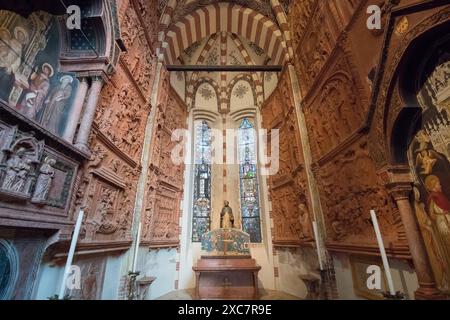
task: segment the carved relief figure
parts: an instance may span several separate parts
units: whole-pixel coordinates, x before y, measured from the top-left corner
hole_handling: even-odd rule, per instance
[[[301,237],[304,238],[310,238],[312,235],[311,230],[310,217],[308,209],[306,205],[302,203],[299,206],[299,210],[301,229]]]
[[[6,171],[4,179],[2,185],[2,189],[8,190],[12,191],[15,184],[21,167],[23,162],[22,157],[24,156],[25,150],[24,148],[20,148],[16,153],[13,153],[6,163]]]
[[[368,153],[366,141],[362,140],[345,150],[332,161],[325,164],[318,171],[318,181],[323,209],[326,218],[327,230],[330,238],[337,242],[356,243],[370,239],[374,242],[373,229],[369,222],[368,215],[371,209],[376,210],[380,217],[380,223],[386,241],[393,241],[397,239],[398,230],[395,222],[393,209],[388,194],[379,184],[375,171],[374,163]]]
[[[48,195],[55,172],[53,166],[57,163],[53,158],[47,157],[44,162],[40,169],[32,199],[32,202],[42,202],[46,200]]]

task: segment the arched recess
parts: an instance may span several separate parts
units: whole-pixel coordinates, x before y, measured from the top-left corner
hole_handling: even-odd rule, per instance
[[[79,4],[82,13],[81,26],[81,31],[76,29],[70,31],[66,26],[66,19],[60,16],[60,31],[62,35],[61,54],[61,63],[62,69],[67,69],[71,71],[83,71],[87,66],[91,69],[103,70],[106,73],[112,73],[118,61],[119,57],[121,51],[126,49],[120,39],[120,29],[117,11],[117,5],[116,1],[93,0],[88,2],[79,0],[71,4]],[[80,59],[84,62],[85,67],[79,63]]]
[[[262,88],[261,86],[256,86],[255,82],[255,78],[252,75],[248,74],[240,74],[231,80],[227,88],[228,108],[228,110],[231,110],[231,106],[232,94],[234,88],[237,83],[241,81],[245,81],[249,83],[251,90],[252,91],[254,100],[256,105],[262,105],[264,99],[263,95]]]
[[[19,257],[16,248],[8,241],[0,238],[0,273],[2,277],[0,277],[0,300],[7,300],[11,299],[11,295],[13,291],[17,281],[19,268]]]
[[[194,87],[192,99],[192,107],[194,108],[198,107],[196,104],[196,99],[198,92],[199,88],[204,84],[206,83],[210,85],[213,89],[216,97],[217,105],[216,109],[218,112],[219,108],[220,94],[220,89],[217,83],[217,82],[210,78],[206,77],[201,77],[199,78],[198,78],[194,85]]]
[[[194,43],[208,36],[221,31],[225,31],[237,34],[250,40],[263,49],[275,64],[283,64],[289,60],[287,46],[281,31],[273,21],[259,13],[251,9],[240,6],[235,4],[222,2],[205,6],[188,15],[176,23],[170,26],[166,34],[163,54],[166,64],[173,64],[185,49]]]
[[[396,51],[392,53],[380,63],[382,69],[378,73],[375,86],[371,110],[367,119],[370,126],[369,137],[369,147],[371,155],[378,169],[395,164],[406,164],[404,155],[406,151],[405,147],[414,132],[411,128],[405,128],[404,124],[411,123],[419,117],[419,110],[413,110],[419,107],[408,93],[408,86],[412,85],[399,81],[399,74],[407,72],[408,58],[416,55],[420,60],[430,50],[426,43],[432,38],[437,39],[450,33],[450,23],[448,19],[450,8],[446,7],[425,19],[404,35],[397,46]],[[417,72],[417,65],[413,66],[411,72]],[[405,130],[410,130],[410,135],[406,134]],[[410,75],[402,79],[407,79]]]
[[[393,69],[389,76],[382,121],[374,124],[375,129],[385,134],[384,149],[391,185],[413,187],[410,197],[411,206],[415,214],[426,252],[422,260],[428,259],[438,289],[446,293],[450,288],[450,228],[442,219],[450,210],[450,60],[450,23],[448,19],[449,7],[430,17],[414,28],[403,43],[396,55],[398,67]]]

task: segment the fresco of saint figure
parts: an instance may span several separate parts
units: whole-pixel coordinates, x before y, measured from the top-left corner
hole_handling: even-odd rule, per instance
[[[26,29],[20,26],[16,26],[13,30],[13,36],[8,29],[2,28],[0,31],[0,82],[2,85],[1,89],[2,93],[2,99],[6,101],[8,100],[8,96],[17,77],[19,68],[22,63],[23,48],[29,41],[29,34]]]
[[[3,22],[0,27],[0,99],[2,103],[7,105],[39,124],[45,129],[57,135],[61,135],[68,118],[70,108],[73,102],[73,93],[77,90],[78,80],[71,74],[61,72],[59,60],[61,47],[57,19],[48,14],[42,13],[33,13],[27,19],[12,12],[0,10],[0,20]]]
[[[25,94],[20,105],[19,104],[18,108],[23,114],[32,119],[36,119],[37,114],[41,111],[46,97],[49,91],[50,87],[50,79],[54,74],[54,70],[52,66],[48,63],[44,63],[39,71],[37,70],[32,73],[29,80],[29,89]]]
[[[9,95],[13,87],[15,82],[15,78],[12,72],[10,62],[10,49],[11,35],[8,29],[2,28],[0,31],[0,98],[8,103]]]
[[[0,33],[3,44],[2,54],[0,55],[1,61],[0,63],[2,67],[6,67],[6,72],[15,74],[17,73],[22,61],[22,56],[23,46],[27,44],[29,40],[29,36],[27,31],[22,27],[16,26],[13,31],[14,35],[12,36],[9,30],[3,28]]]
[[[414,205],[419,224],[428,252],[430,259],[437,281],[444,290],[450,285],[450,200],[450,190],[448,182],[450,181],[450,162],[444,154],[437,152],[434,148],[431,138],[424,130],[420,130],[416,135],[412,144],[411,157],[410,161],[415,174],[417,186],[415,190]]]
[[[41,119],[41,123],[45,128],[54,133],[58,134],[59,132],[60,122],[65,112],[68,101],[72,94],[72,88],[71,83],[73,82],[73,78],[68,75],[63,75],[60,80],[60,84],[53,89],[45,101],[45,108]]]
[[[442,246],[442,251],[450,264],[450,201],[442,191],[441,181],[436,175],[430,175],[425,180],[425,186],[429,194],[427,203],[428,207],[428,212],[437,232],[438,237]]]

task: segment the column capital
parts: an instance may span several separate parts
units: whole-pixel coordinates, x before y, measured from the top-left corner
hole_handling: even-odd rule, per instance
[[[410,196],[412,192],[412,184],[410,183],[392,183],[386,185],[387,190],[389,194],[393,197],[395,201],[404,200],[409,200]]]
[[[87,76],[81,75],[83,76],[77,76],[77,80],[78,79],[80,83],[87,83],[89,78]]]
[[[390,195],[396,200],[408,199],[412,191],[413,180],[411,175],[409,166],[406,164],[399,165],[389,165],[377,171],[377,175],[381,182],[386,188]]]
[[[92,83],[99,82],[102,84],[106,82],[102,75],[92,75],[91,77]]]

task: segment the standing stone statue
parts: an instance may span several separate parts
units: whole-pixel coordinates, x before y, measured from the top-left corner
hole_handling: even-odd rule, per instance
[[[6,165],[5,175],[2,186],[2,189],[11,191],[14,184],[16,180],[16,178],[20,169],[20,165],[22,160],[21,158],[24,152],[24,148],[20,148],[16,153],[12,154],[10,158],[7,160]]]
[[[20,163],[19,172],[17,173],[16,180],[12,187],[11,186],[11,191],[19,193],[24,192],[24,188],[27,182],[28,176],[31,170],[30,162],[29,158],[25,160]]]
[[[43,165],[41,166],[39,175],[37,179],[35,190],[32,198],[32,202],[36,202],[40,203],[45,201],[49,192],[51,185],[55,172],[53,168],[56,162],[54,159],[47,157],[45,160]]]
[[[229,207],[229,202],[225,200],[224,202],[224,206],[222,209],[221,214],[221,218],[220,227],[224,229],[230,229],[234,228],[234,218],[232,210],[230,206]]]
[[[13,153],[6,163],[5,176],[2,185],[2,189],[14,192],[21,192],[23,187],[25,184],[28,173],[31,168],[25,160],[24,161],[25,148],[18,148],[17,152]]]

